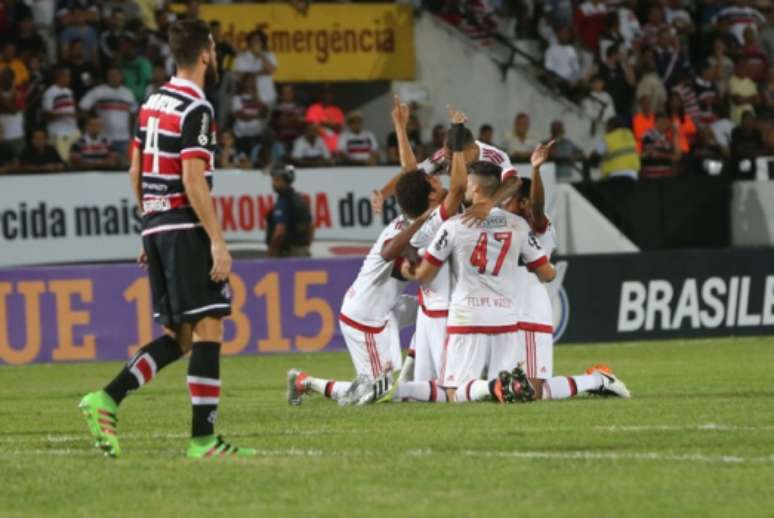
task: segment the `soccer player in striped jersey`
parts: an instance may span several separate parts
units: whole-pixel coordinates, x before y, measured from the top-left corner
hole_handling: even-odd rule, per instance
[[[120,450],[117,435],[117,407],[127,395],[151,381],[160,370],[190,352],[187,381],[192,405],[192,437],[187,453],[190,458],[206,458],[216,456],[253,456],[256,450],[233,447],[214,434],[221,385],[219,362],[223,318],[231,313],[231,298],[228,280],[232,261],[215,215],[211,194],[215,132],[213,109],[203,93],[206,79],[217,77],[215,45],[208,25],[200,20],[184,20],[173,25],[169,32],[169,45],[177,66],[177,75],[147,99],[140,111],[137,132],[133,143],[130,173],[134,193],[143,210],[143,251],[140,260],[149,270],[155,320],[165,328],[165,334],[141,348],[112,381],[102,390],[87,394],[79,405],[98,447],[111,457],[119,456]]]

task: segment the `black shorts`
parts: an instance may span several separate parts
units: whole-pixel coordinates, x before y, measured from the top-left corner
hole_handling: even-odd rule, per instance
[[[153,303],[154,319],[163,326],[176,326],[184,322],[195,322],[206,316],[215,317],[223,317],[231,314],[231,292],[228,282],[215,282],[210,279],[212,264],[210,241],[203,228],[196,228],[155,233],[143,237],[143,244],[147,259]]]

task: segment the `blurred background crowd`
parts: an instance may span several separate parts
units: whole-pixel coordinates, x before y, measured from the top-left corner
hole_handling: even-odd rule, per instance
[[[495,35],[537,42],[544,50],[542,65],[547,80],[566,98],[587,113],[596,143],[590,150],[575,143],[579,136],[567,134],[561,120],[551,122],[549,136],[532,132],[529,108],[514,115],[512,128],[496,128],[487,123],[475,128],[478,140],[504,148],[515,162],[524,162],[539,141],[557,140],[552,152],[559,179],[588,174],[590,168],[600,168],[603,177],[628,178],[673,176],[680,174],[725,174],[738,178],[754,177],[755,161],[774,152],[774,12],[770,1],[606,0],[428,0],[417,7],[454,24],[486,48]],[[192,1],[178,9],[157,0],[1,0],[0,17],[0,173],[25,173],[73,170],[124,170],[137,106],[174,73],[166,38],[166,30],[177,17],[199,17],[199,2]],[[309,166],[397,164],[397,143],[393,133],[378,139],[360,110],[341,108],[341,92],[334,83],[275,84],[274,73],[283,66],[268,47],[267,35],[259,29],[240,39],[211,22],[218,53],[219,82],[206,90],[219,118],[219,168],[266,168],[278,162]],[[417,117],[412,117],[408,133],[420,159],[443,145],[446,123],[423,129]]]

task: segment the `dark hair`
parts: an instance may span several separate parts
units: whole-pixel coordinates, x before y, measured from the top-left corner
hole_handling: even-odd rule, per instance
[[[531,178],[521,178],[521,184],[518,191],[518,196],[520,199],[529,198],[531,189]]]
[[[493,127],[489,124],[484,124],[480,127],[479,132],[480,133],[481,133],[485,131],[493,131]]]
[[[670,115],[665,111],[661,110],[655,114],[654,120],[664,119],[669,119]]]
[[[478,183],[483,190],[485,195],[490,196],[494,194],[501,182],[502,168],[490,162],[484,161],[476,161],[468,167],[468,174],[477,177]]]
[[[424,171],[418,169],[404,173],[400,178],[396,186],[396,196],[400,207],[404,214],[410,218],[415,218],[423,214],[429,208],[429,196],[432,190],[432,187],[427,175]]]
[[[268,43],[268,38],[265,32],[261,29],[257,29],[250,33],[247,42],[251,41],[254,37],[258,37],[261,41],[263,47],[267,51]]]
[[[473,134],[467,126],[464,130],[464,146],[466,147],[474,143],[475,143],[475,138]],[[444,147],[448,149],[450,147],[448,139],[448,132],[444,142]]]
[[[210,48],[210,29],[207,23],[202,20],[185,19],[177,22],[169,28],[169,44],[171,52],[178,67],[190,67],[195,65],[201,53]]]

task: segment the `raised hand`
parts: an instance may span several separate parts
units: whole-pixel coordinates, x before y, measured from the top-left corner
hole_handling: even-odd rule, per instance
[[[531,164],[534,168],[538,168],[542,166],[548,159],[550,155],[550,152],[556,140],[552,140],[546,144],[538,144],[532,154],[530,158]]]
[[[451,123],[456,124],[465,124],[468,120],[467,116],[461,111],[458,110],[451,105],[447,105],[447,110]]]
[[[394,95],[394,101],[393,108],[391,113],[392,115],[393,122],[397,127],[404,128],[407,126],[410,115],[410,110],[407,104],[402,103],[398,95]]]
[[[375,190],[372,192],[371,203],[373,212],[378,215],[382,213],[384,201],[384,197],[380,190]]]

